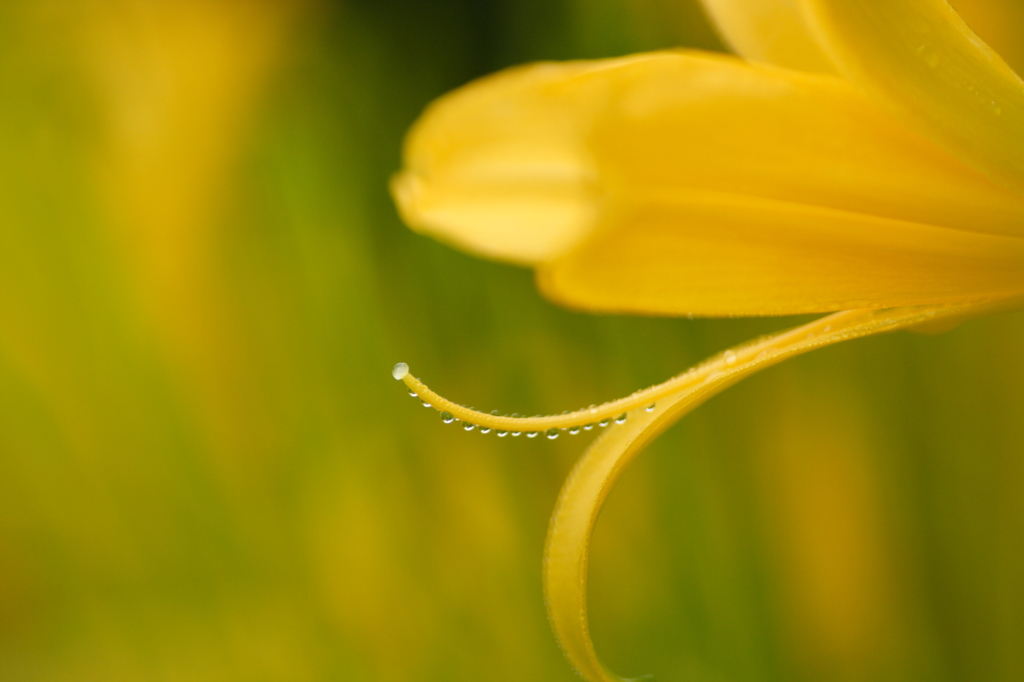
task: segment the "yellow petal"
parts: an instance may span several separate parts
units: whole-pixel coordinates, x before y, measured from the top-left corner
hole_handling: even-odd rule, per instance
[[[826,53],[822,50],[808,24],[799,0],[704,0],[703,4],[723,39],[736,53],[749,60],[769,63],[800,70],[827,73],[833,73],[835,69]]]
[[[805,0],[823,45],[845,76],[892,107],[904,119],[966,161],[1019,191],[1024,191],[1024,82],[980,39],[971,31],[945,0],[879,0],[856,2],[845,0]]]
[[[1024,202],[885,115],[841,79],[747,64],[730,57],[681,52],[644,55],[618,60],[535,65],[507,71],[464,87],[433,104],[409,134],[405,151],[405,169],[391,185],[404,218],[413,227],[477,254],[527,265],[553,260],[585,240],[612,205],[622,197],[635,203],[652,190],[663,192],[698,188],[802,203],[997,234],[1024,234]]]
[[[596,311],[672,315],[728,316],[793,314],[855,308],[870,308],[990,299],[1024,292],[1024,239],[986,235],[792,203],[699,191],[654,197],[637,204],[622,204],[606,213],[604,227],[575,250],[538,268],[538,284],[548,297],[567,306]]]
[[[951,0],[955,10],[971,28],[976,33],[993,49],[999,54],[1004,61],[1019,74],[1024,73],[1024,45],[1020,39],[1020,27],[1024,25],[1024,4],[1017,0]]]
[[[782,200],[987,233],[1024,236],[1024,201],[893,119],[847,83],[837,78],[749,65],[733,58],[696,53],[677,53],[634,63],[607,74],[609,93],[605,111],[597,119],[587,145],[606,194],[637,203],[647,194],[665,194],[690,189],[703,189]]]

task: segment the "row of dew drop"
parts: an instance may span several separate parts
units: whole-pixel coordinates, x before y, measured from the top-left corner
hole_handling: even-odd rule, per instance
[[[517,437],[524,434],[528,438],[535,438],[543,434],[549,440],[557,439],[562,432],[566,432],[572,435],[577,435],[582,431],[590,431],[597,427],[604,428],[613,423],[622,424],[626,422],[628,417],[626,412],[613,419],[607,418],[593,423],[563,428],[551,428],[545,431],[519,431],[495,430],[494,434],[501,438],[508,436]],[[491,432],[492,428],[482,426],[478,428],[475,424],[463,421],[462,426],[465,431],[470,432],[478,429],[481,434],[487,434]],[[446,411],[441,411],[440,416],[444,424],[449,424],[462,421]],[[515,418],[522,417],[517,413],[501,415],[498,410],[493,410],[491,415]],[[653,403],[645,408],[645,412],[653,412],[657,405]],[[421,405],[432,409],[432,405],[420,398]],[[419,397],[417,393],[410,389],[408,394],[415,398]],[[471,406],[467,409],[476,411]],[[539,418],[542,415],[534,415]]]

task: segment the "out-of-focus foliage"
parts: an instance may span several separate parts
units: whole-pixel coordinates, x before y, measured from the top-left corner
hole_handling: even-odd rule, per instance
[[[717,350],[793,320],[699,321],[591,317],[559,310],[538,299],[527,271],[475,261],[402,228],[385,192],[405,129],[429,100],[479,74],[526,60],[603,56],[677,44],[717,45],[697,7],[667,0],[406,0],[323,2],[185,1],[10,2],[0,3],[0,680],[572,680],[543,615],[539,562],[548,513],[584,436],[549,442],[497,439],[444,426],[389,380],[390,366],[404,359],[441,391],[484,407],[533,414],[599,402],[665,378]],[[773,369],[711,402],[655,444],[612,495],[596,535],[592,568],[592,620],[598,645],[617,671],[656,673],[661,680],[1018,680],[1024,673],[1024,319],[1020,314],[969,323],[940,337],[896,335],[830,349]]]

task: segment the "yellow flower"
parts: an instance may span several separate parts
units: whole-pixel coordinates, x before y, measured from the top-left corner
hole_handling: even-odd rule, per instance
[[[754,371],[813,348],[868,334],[970,316],[1015,305],[1024,294],[1024,82],[941,0],[705,0],[722,33],[747,60],[693,51],[664,52],[604,61],[533,65],[503,72],[464,87],[430,106],[405,143],[405,168],[394,180],[393,191],[404,218],[413,227],[479,255],[534,267],[542,293],[558,303],[592,311],[699,316],[769,315],[820,312],[833,314],[797,329],[727,352],[663,384],[606,405],[552,417],[521,419],[483,415],[445,400],[398,366],[395,375],[450,417],[503,432],[550,433],[605,423],[621,413],[629,420],[604,432],[580,461],[564,487],[550,527],[545,560],[545,583],[552,625],[569,659],[589,681],[619,679],[600,664],[587,631],[585,586],[589,537],[600,506],[619,473],[650,440],[699,403]]]

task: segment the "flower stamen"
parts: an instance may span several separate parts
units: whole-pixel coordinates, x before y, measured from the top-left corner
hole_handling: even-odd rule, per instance
[[[424,403],[441,413],[446,424],[456,420],[500,433],[526,432],[531,438],[540,433],[573,429],[591,430],[594,425],[603,426],[623,423],[631,412],[638,410],[653,412],[659,402],[676,395],[694,390],[708,383],[717,383],[753,364],[761,366],[773,364],[792,354],[797,346],[802,351],[852,337],[930,322],[936,318],[963,315],[965,310],[978,311],[1006,307],[1006,300],[989,303],[969,303],[935,307],[874,310],[853,310],[834,313],[789,331],[767,336],[727,350],[673,378],[619,399],[557,415],[526,417],[506,416],[478,411],[447,399],[435,392],[410,372],[407,363],[397,363],[391,373]],[[850,332],[855,326],[859,330],[855,333]]]
[[[614,674],[599,660],[590,636],[587,608],[587,576],[591,534],[606,496],[629,463],[657,436],[704,401],[747,376],[790,357],[821,347],[860,337],[1019,306],[1020,298],[993,302],[956,304],[931,307],[922,306],[880,310],[857,310],[832,314],[804,326],[733,350],[735,356],[723,354],[696,371],[701,382],[665,382],[677,386],[676,392],[656,405],[654,410],[640,412],[623,427],[607,430],[591,444],[564,484],[550,524],[545,550],[543,579],[549,618],[563,652],[581,675],[590,682],[637,682]]]

